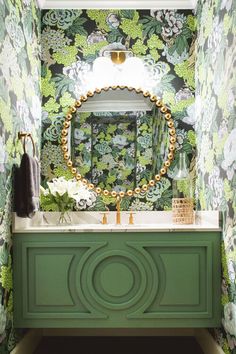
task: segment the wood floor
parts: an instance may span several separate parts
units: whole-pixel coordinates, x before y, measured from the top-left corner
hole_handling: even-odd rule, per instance
[[[80,353],[89,354],[135,354],[203,354],[196,340],[192,337],[44,337],[38,347],[34,354],[82,354]]]

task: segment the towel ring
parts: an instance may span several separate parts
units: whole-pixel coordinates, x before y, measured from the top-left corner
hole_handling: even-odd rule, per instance
[[[27,138],[30,138],[33,148],[33,156],[34,158],[36,154],[36,150],[34,141],[32,137],[31,133],[23,132],[19,132],[18,134],[18,138],[21,139],[23,139],[23,150],[25,154],[26,152],[26,142]]]

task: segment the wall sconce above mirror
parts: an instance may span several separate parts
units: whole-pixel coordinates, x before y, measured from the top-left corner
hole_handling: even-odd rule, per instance
[[[101,88],[109,86],[124,86],[138,88],[142,87],[145,90],[149,90],[156,84],[153,79],[149,71],[148,65],[140,58],[134,56],[132,50],[120,49],[116,49],[112,50],[105,50],[102,55],[95,59],[93,63],[92,70],[88,78],[89,85],[88,90],[94,91],[97,88]]]

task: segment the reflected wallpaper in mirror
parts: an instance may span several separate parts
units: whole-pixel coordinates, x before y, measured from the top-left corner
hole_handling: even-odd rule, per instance
[[[143,111],[132,111],[114,112],[110,111],[102,112],[78,112],[76,118],[72,123],[71,138],[71,152],[72,160],[82,175],[97,186],[110,190],[114,189],[117,191],[133,189],[141,184],[147,183],[159,171],[168,152],[168,128],[159,111],[155,107],[151,110]]]

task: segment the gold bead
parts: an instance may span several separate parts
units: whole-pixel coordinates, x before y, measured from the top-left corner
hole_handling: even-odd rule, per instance
[[[81,180],[82,177],[81,174],[76,174],[76,180],[79,180],[77,181]]]
[[[63,125],[66,129],[69,128],[70,124],[70,122],[69,121],[65,121],[64,120]]]
[[[71,168],[71,172],[74,176],[76,173],[77,172],[75,167],[73,167]]]
[[[72,118],[72,114],[68,113],[66,116],[66,118],[67,120],[71,120]],[[64,123],[66,123],[65,121]]]
[[[136,189],[135,187],[135,193],[138,194],[142,191],[141,190],[138,186]]]
[[[81,101],[77,100],[75,104],[76,107],[80,107],[82,105]]]
[[[101,188],[99,187],[98,186],[95,190],[97,194],[100,194],[101,192]]]
[[[64,159],[67,160],[69,159],[69,153],[67,152],[66,151],[63,155]]]
[[[86,185],[88,184],[88,180],[84,178],[83,180],[82,178],[82,182],[85,186]]]
[[[158,98],[154,95],[153,95],[151,96],[150,97],[150,101],[155,102],[157,99]]]
[[[61,139],[61,143],[62,145],[66,145],[67,143],[67,138],[66,137],[62,137]]]
[[[161,177],[158,173],[156,176],[155,174],[155,179],[156,181],[160,181]]]
[[[143,191],[147,191],[148,187],[145,183],[142,187],[142,189]]]
[[[104,91],[108,91],[109,89],[109,87],[104,87],[103,89]]]
[[[76,107],[74,106],[70,108],[70,111],[72,114],[76,112]]]
[[[155,181],[154,180],[150,180],[149,182],[149,186],[154,186],[155,185]]]
[[[175,125],[174,124],[173,120],[169,120],[167,124],[169,128],[171,128]]]
[[[160,109],[162,113],[166,113],[167,111],[167,107],[166,106],[162,106],[161,109]]]
[[[117,196],[117,192],[116,191],[112,191],[111,194],[112,197],[116,197]]]
[[[82,95],[80,98],[80,99],[82,102],[86,102],[87,100],[87,96],[86,95]]]
[[[174,127],[169,130],[170,135],[175,135],[176,131]]]
[[[130,91],[133,91],[135,89],[132,87],[128,87],[129,92]]]
[[[166,167],[162,167],[160,171],[160,173],[161,175],[165,175],[166,173]]]
[[[88,91],[87,94],[87,96],[92,97],[94,96],[94,92],[90,91]]]
[[[144,93],[143,91],[143,96],[146,97],[150,96],[150,92],[149,91],[145,91]]]
[[[171,119],[171,114],[170,113],[166,113],[165,116],[166,121],[167,120]]]
[[[136,90],[135,88],[136,93],[141,93],[142,91],[142,89],[141,88],[137,88]]]
[[[126,86],[122,86],[124,85],[118,87],[122,90],[123,90],[127,87]]]
[[[104,196],[108,196],[109,195],[109,191],[105,189],[103,192]]]
[[[156,102],[156,106],[159,107],[163,106],[162,105],[162,101],[161,100],[157,100]]]
[[[115,90],[119,87],[117,85],[113,85],[112,87],[111,85],[112,90]]]
[[[67,166],[70,167],[72,167],[73,164],[71,160],[68,160],[67,162]]]
[[[63,128],[65,129],[62,129],[61,134],[63,136],[67,136],[68,134],[68,133],[67,129]]]
[[[101,89],[97,88],[95,90],[96,93],[100,94],[101,93]]]
[[[172,151],[176,150],[175,149],[175,144],[170,144],[169,146],[169,150]]]
[[[132,190],[128,190],[126,194],[129,196],[132,196],[133,195],[133,191]]]
[[[172,160],[174,156],[172,152],[169,152],[167,156],[169,160]]]
[[[120,191],[119,194],[120,197],[123,198],[125,194],[125,192],[124,191]]]
[[[167,167],[171,166],[170,165],[170,161],[168,160],[164,162],[164,165]]]
[[[90,183],[89,185],[88,183],[88,188],[90,189],[94,189],[94,184]]]
[[[68,150],[68,149],[67,145],[62,145],[62,147],[61,148],[63,152],[67,152]]]
[[[176,142],[176,137],[172,136],[170,137],[170,141],[172,144]]]

